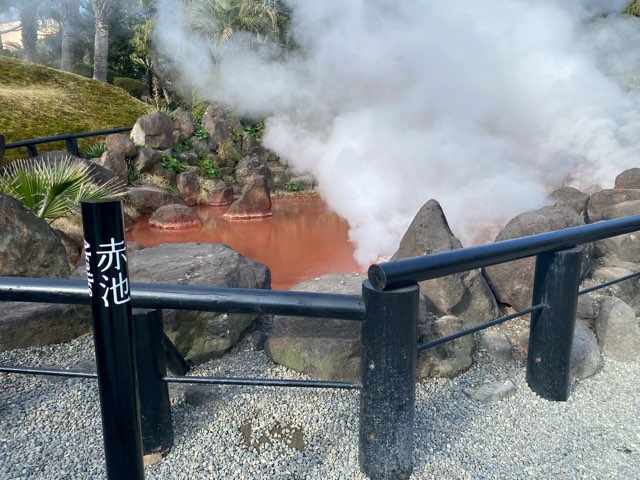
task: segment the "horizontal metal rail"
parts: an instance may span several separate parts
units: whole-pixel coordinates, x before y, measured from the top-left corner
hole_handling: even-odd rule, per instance
[[[579,245],[640,230],[640,214],[627,217],[518,238],[477,246],[443,252],[372,265],[368,271],[368,277],[371,284],[376,290],[390,290],[422,281],[529,257],[542,253],[563,250]]]
[[[64,134],[27,140],[23,140],[11,142],[5,144],[5,149],[24,147],[31,145],[55,142],[88,137],[107,135],[115,133],[124,133],[132,130],[132,127],[122,127],[113,129],[89,132],[76,133],[68,134]]]
[[[0,372],[5,373],[30,374],[37,375],[44,375],[68,377],[81,378],[97,379],[97,373],[93,372],[59,369],[61,368],[45,367],[19,366],[0,365]]]
[[[579,291],[577,295],[583,295],[595,291],[608,287],[627,280],[635,278],[640,276],[640,271],[632,274],[628,275],[600,284]]]
[[[356,389],[362,388],[362,384],[357,382],[327,381],[303,380],[291,380],[267,378],[220,377],[194,376],[164,376],[163,380],[170,383],[202,384],[217,385],[232,385],[255,386],[286,387],[321,388]]]
[[[493,320],[454,334],[434,340],[425,344],[419,344],[416,351],[421,352],[428,349],[448,342],[456,339],[482,330],[505,322],[545,308],[545,305],[537,305]]]
[[[345,295],[272,290],[209,287],[202,286],[154,284],[131,282],[131,299],[133,308],[152,308],[241,313],[273,314],[295,316],[304,316],[362,321],[364,314],[364,305],[361,297]],[[32,302],[89,305],[90,299],[86,281],[81,279],[28,278],[25,277],[0,277],[0,301]]]

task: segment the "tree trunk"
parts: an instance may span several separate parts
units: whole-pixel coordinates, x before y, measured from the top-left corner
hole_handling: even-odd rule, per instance
[[[109,18],[111,10],[111,0],[92,0],[92,4],[95,14],[96,19],[95,30],[94,55],[94,73],[93,78],[98,81],[107,82],[107,65],[109,42]]]
[[[79,7],[79,0],[60,0],[60,4],[62,23],[61,69],[64,71],[72,71],[72,67],[76,60],[76,53],[78,37]]]
[[[23,58],[26,60],[34,63],[38,61],[37,48],[37,31],[38,33],[37,3],[31,0],[27,0],[20,4],[19,9],[19,16],[21,24],[21,37],[23,49]]]

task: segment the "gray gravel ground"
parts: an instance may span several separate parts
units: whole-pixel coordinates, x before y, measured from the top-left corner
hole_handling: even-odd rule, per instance
[[[499,367],[479,350],[475,368],[454,380],[436,379],[418,385],[413,479],[640,479],[640,365],[606,361],[602,370],[591,379],[575,382],[568,402],[555,403],[540,399],[526,387],[523,367]],[[254,387],[185,387],[172,391],[175,445],[164,461],[146,468],[146,479],[363,479],[357,463],[358,392]],[[104,479],[105,475],[97,386],[94,380],[64,380],[0,373],[0,479]],[[197,368],[195,374],[306,378],[271,363],[263,352],[251,351],[246,340],[225,357]],[[0,353],[0,364],[73,366],[93,359],[92,337],[84,337],[66,344]],[[517,386],[516,396],[493,404],[479,404],[463,394],[463,388],[511,378]],[[210,402],[196,406],[185,402],[185,397],[202,400],[204,395]]]

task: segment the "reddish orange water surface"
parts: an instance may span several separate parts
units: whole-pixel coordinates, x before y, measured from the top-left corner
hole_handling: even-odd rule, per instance
[[[150,228],[147,222],[148,216],[144,216],[127,232],[127,240],[139,242],[148,247],[166,243],[205,242],[224,243],[245,256],[269,266],[272,277],[272,289],[287,289],[299,282],[329,273],[362,271],[353,257],[354,249],[348,238],[348,225],[345,220],[328,210],[318,196],[288,196],[273,199],[273,216],[261,219],[228,221],[221,218],[228,207],[193,207],[196,213],[203,222],[202,229],[174,231]]]

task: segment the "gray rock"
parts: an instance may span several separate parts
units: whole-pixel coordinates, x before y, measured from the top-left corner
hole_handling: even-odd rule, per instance
[[[204,113],[202,119],[202,127],[210,134],[209,143],[210,149],[215,151],[221,143],[232,139],[232,134],[235,123],[228,121],[225,112],[217,105],[211,104]]]
[[[335,319],[304,318],[275,316],[271,330],[264,346],[265,353],[276,363],[297,371],[305,373],[320,379],[355,380],[360,379],[361,329],[360,322]],[[292,291],[317,292],[351,295],[362,295],[362,282],[366,279],[365,275],[344,273],[327,275],[301,283],[293,287]]]
[[[165,114],[159,111],[155,111],[138,119],[135,124],[131,132],[131,138],[135,144],[141,144],[153,149],[162,150],[171,148],[173,141],[173,126],[171,118]]]
[[[79,336],[90,332],[92,328],[92,323],[89,316],[78,315],[74,312],[74,308],[66,305],[34,303],[10,302],[0,302],[0,351],[12,350],[22,348],[66,342]]]
[[[615,257],[604,257],[593,270],[591,273],[591,278],[585,282],[585,287],[593,286],[608,282],[635,273],[640,272],[640,266],[634,263],[617,260]],[[636,314],[640,314],[640,279],[636,277],[617,283],[599,291],[600,294],[605,293],[616,297],[622,300],[632,307]]]
[[[304,175],[300,175],[292,177],[290,181],[293,183],[309,188],[314,187],[317,183],[316,179],[311,175],[310,174],[306,174]]]
[[[149,225],[155,228],[166,229],[190,229],[202,227],[202,222],[194,212],[187,205],[181,205],[172,204],[165,205],[153,212],[148,221]]]
[[[417,374],[418,378],[442,377],[451,378],[467,371],[473,365],[473,354],[475,347],[473,335],[467,335],[462,337],[419,353],[417,367]],[[464,330],[464,324],[460,318],[449,315],[435,319],[428,319],[426,325],[419,327],[419,343],[423,344]]]
[[[497,314],[497,306],[494,298],[484,279],[477,270],[424,281],[419,283],[421,294],[426,298],[429,311],[437,315],[452,314],[463,320],[466,326],[474,326],[494,318]],[[452,233],[442,210],[438,202],[430,199],[418,212],[402,239],[398,250],[392,257],[392,261],[404,258],[424,255],[461,248],[462,244]]]
[[[199,160],[197,155],[193,153],[188,152],[184,152],[179,154],[178,158],[181,163],[191,166],[198,166]]]
[[[489,383],[477,388],[465,388],[464,393],[473,400],[484,403],[496,402],[504,400],[514,396],[516,392],[516,385],[510,380],[503,380],[505,381],[500,381]]]
[[[99,159],[94,160],[96,163],[112,172],[121,182],[126,183],[128,182],[128,171],[124,153],[122,151],[114,150],[106,150]]]
[[[198,178],[196,174],[192,172],[185,172],[180,174],[176,178],[176,185],[186,205],[192,206],[198,204],[198,197],[200,188]]]
[[[614,218],[616,210],[611,208],[615,205],[630,201],[640,200],[640,190],[634,189],[607,189],[594,193],[590,198],[588,204],[588,214],[591,221],[594,222]]]
[[[630,362],[637,361],[640,357],[640,328],[633,309],[623,301],[614,297],[604,297],[600,305],[600,309],[595,321],[596,333],[601,350],[604,355],[623,362]]]
[[[624,171],[617,176],[615,180],[615,189],[640,189],[640,168],[631,168]]]
[[[504,334],[490,330],[483,330],[479,336],[479,345],[486,349],[491,358],[502,363],[508,363],[513,361],[513,356],[510,342]]]
[[[497,300],[501,303],[507,304],[519,310],[527,308],[531,305],[535,264],[535,257],[524,259],[488,267],[484,269],[485,276]],[[585,221],[572,209],[565,206],[556,206],[552,207],[544,207],[538,210],[521,214],[512,219],[497,236],[496,241],[505,240],[582,225]],[[590,244],[581,247],[583,251],[583,276],[589,270],[592,248]]]
[[[150,171],[154,167],[160,163],[162,159],[162,152],[149,148],[141,148],[138,152],[135,158],[135,167],[140,173],[144,173]]]
[[[286,184],[290,181],[291,177],[290,171],[287,167],[280,165],[275,165],[269,167],[271,174],[271,187],[274,189],[284,189]]]
[[[71,237],[61,230],[58,229],[54,230],[61,240],[66,252],[69,265],[70,271],[74,270],[81,256],[83,246]]]
[[[214,182],[212,189],[207,193],[207,197],[205,201],[206,204],[212,206],[220,206],[229,205],[233,202],[234,192],[233,188],[229,186],[223,180],[219,180]]]
[[[61,278],[69,276],[70,271],[66,250],[58,234],[48,225],[46,221],[36,216],[19,201],[12,197],[0,194],[0,276],[45,277],[54,277]]]
[[[191,115],[191,113],[187,111],[180,107],[172,112],[172,119],[173,129],[178,135],[178,141],[184,140],[189,138],[193,136],[195,132],[195,127]]]
[[[596,312],[591,297],[587,295],[578,295],[576,317],[581,320],[590,328],[593,326],[593,322],[596,316]]]
[[[550,198],[555,201],[555,206],[566,206],[572,209],[582,218],[585,223],[589,223],[588,212],[587,207],[589,199],[589,195],[573,187],[565,187],[558,189],[551,193]]]
[[[163,188],[151,185],[144,185],[146,186],[128,188],[128,203],[140,213],[151,213],[163,206],[169,204],[176,203],[173,196]]]
[[[580,379],[588,378],[596,373],[601,368],[601,356],[596,337],[590,329],[582,322],[578,320],[575,326],[573,343],[572,348],[570,373],[572,377]]]
[[[272,215],[271,208],[272,207],[271,194],[266,178],[261,176],[254,176],[247,185],[238,199],[233,202],[223,217],[229,219],[240,219],[259,218]]]
[[[250,153],[252,149],[259,145],[259,143],[257,139],[253,136],[247,133],[245,133],[242,138],[241,143],[241,149],[244,154],[246,154]]]
[[[207,405],[215,402],[219,402],[224,398],[219,387],[208,385],[189,385],[184,389],[185,403],[195,407]]]
[[[137,153],[137,149],[135,145],[131,140],[131,139],[120,133],[111,134],[106,137],[105,142],[107,149],[113,151],[117,152],[121,154],[126,158],[131,158],[135,157]]]
[[[272,173],[265,161],[254,155],[245,157],[237,164],[235,171],[236,180],[239,184],[244,185],[250,181],[252,177],[259,176],[265,177],[270,184],[272,177]]]
[[[178,285],[198,285],[212,287],[270,289],[270,273],[269,268],[246,258],[223,244],[201,243],[184,243],[182,244],[166,244],[156,247],[130,252],[128,259],[129,276],[132,282],[145,282]],[[257,314],[249,314],[187,311],[182,310],[163,310],[164,328],[165,332],[184,357],[196,365],[221,356],[238,342],[247,332],[252,330]],[[75,270],[74,276],[85,278],[84,265]],[[83,306],[75,306],[76,310],[88,317],[89,309]]]

